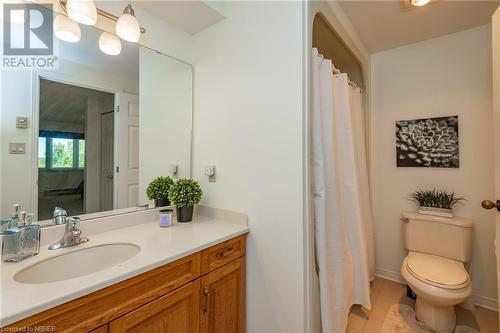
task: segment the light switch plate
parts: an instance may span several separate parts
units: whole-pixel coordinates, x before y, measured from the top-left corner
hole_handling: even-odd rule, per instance
[[[26,129],[28,124],[28,118],[26,117],[16,117],[16,128],[21,129]]]
[[[9,143],[9,154],[25,154],[26,152],[26,144],[24,143]]]

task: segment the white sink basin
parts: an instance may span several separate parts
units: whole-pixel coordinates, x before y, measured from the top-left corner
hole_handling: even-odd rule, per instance
[[[112,267],[124,262],[136,255],[140,252],[140,247],[134,244],[126,243],[113,243],[94,246],[80,249],[49,258],[34,264],[18,272],[14,276],[14,280],[21,283],[30,284],[37,284],[48,283],[66,280],[86,275]]]

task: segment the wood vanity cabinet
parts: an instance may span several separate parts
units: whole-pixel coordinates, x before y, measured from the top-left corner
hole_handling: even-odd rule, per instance
[[[203,333],[207,332],[236,333],[245,332],[245,251],[246,235],[242,235],[181,259],[82,297],[9,325],[8,329],[21,329],[29,327],[28,331],[36,331],[37,327],[49,326],[54,327],[56,332],[108,333],[179,333],[184,332]]]
[[[115,333],[156,332],[168,333],[187,332],[197,332],[199,308],[199,279],[196,280],[151,302],[146,304],[135,310],[109,323],[109,333]]]
[[[202,309],[200,321],[200,326],[201,332],[244,332],[244,319],[245,311],[244,307],[245,301],[245,290],[241,287],[245,285],[245,258],[240,258],[228,264],[209,273],[201,278],[202,304]]]

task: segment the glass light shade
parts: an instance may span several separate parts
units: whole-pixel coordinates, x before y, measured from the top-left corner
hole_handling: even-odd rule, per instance
[[[134,42],[138,42],[140,37],[140,27],[139,22],[136,17],[130,14],[122,14],[119,18],[116,24],[116,32],[119,37],[127,41]]]
[[[67,0],[66,6],[66,10],[69,17],[73,20],[79,23],[86,25],[94,25],[97,20],[97,11],[96,6],[93,0]]]
[[[116,55],[120,54],[121,50],[121,42],[119,38],[115,35],[107,32],[103,32],[100,37],[99,40],[99,47],[101,51],[109,55]]]
[[[429,3],[432,0],[411,0],[411,4],[415,6],[423,6]]]
[[[81,31],[79,25],[74,21],[64,15],[57,15],[54,21],[54,33],[56,37],[64,41],[73,43],[78,42],[81,38]]]

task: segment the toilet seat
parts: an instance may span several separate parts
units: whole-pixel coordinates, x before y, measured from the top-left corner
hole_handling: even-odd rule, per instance
[[[469,282],[469,277],[462,263],[442,257],[420,253],[410,255],[405,259],[407,271],[418,280],[436,287],[447,289],[460,289],[466,287]]]

